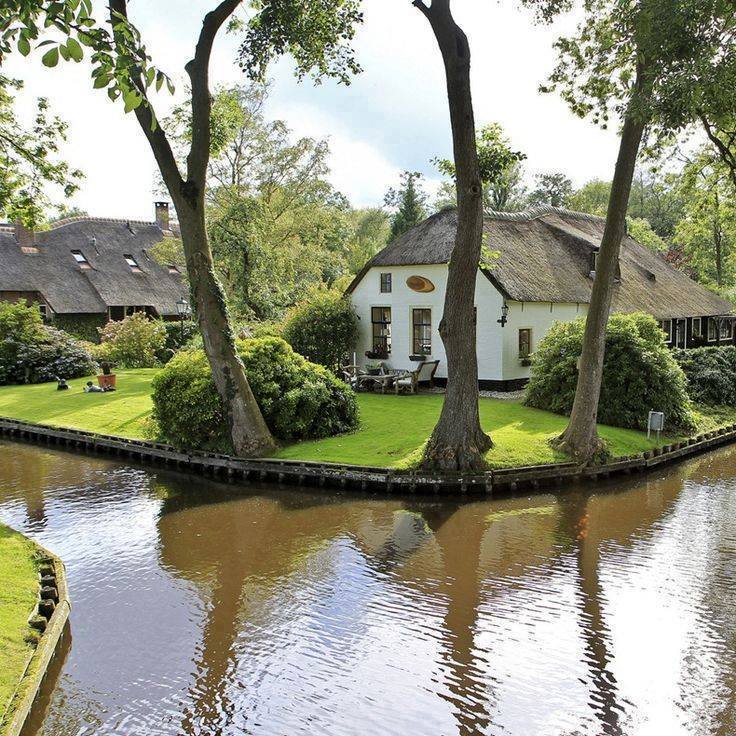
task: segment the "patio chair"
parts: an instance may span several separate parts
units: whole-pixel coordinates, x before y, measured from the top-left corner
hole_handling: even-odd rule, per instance
[[[351,386],[354,390],[358,390],[360,383],[360,379],[368,374],[362,367],[355,365],[346,365],[341,367],[341,372],[346,383]]]
[[[434,376],[437,370],[439,364],[439,360],[422,362],[413,371],[405,371],[399,374],[394,382],[394,386],[397,396],[401,390],[408,389],[411,394],[416,393],[420,383],[428,382],[431,388],[434,386]]]

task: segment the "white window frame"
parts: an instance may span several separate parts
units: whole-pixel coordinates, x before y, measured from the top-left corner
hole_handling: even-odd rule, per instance
[[[523,331],[529,331],[529,351],[527,355],[522,354],[520,348],[518,355],[520,359],[528,359],[531,355],[533,351],[533,329],[530,325],[525,327],[519,327],[517,331],[517,347],[521,348],[520,347],[520,333]]]
[[[692,318],[691,331],[691,336],[694,338],[703,338],[702,327],[702,318]],[[696,322],[697,324],[697,332],[696,329]]]
[[[673,338],[673,319],[664,319],[660,321],[660,327],[665,334],[667,343],[671,343]],[[667,329],[664,325],[668,325]]]

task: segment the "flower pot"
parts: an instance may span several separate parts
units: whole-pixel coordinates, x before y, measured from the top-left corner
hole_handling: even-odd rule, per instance
[[[116,383],[116,375],[111,373],[112,374],[102,374],[97,376],[98,384],[101,388],[106,389],[106,388],[115,387]]]
[[[427,356],[423,355],[415,354],[413,354],[409,356],[409,360],[413,362],[421,362],[425,361]]]
[[[380,368],[368,368],[367,371],[368,375],[375,376],[380,375]]]
[[[384,352],[374,351],[366,351],[365,356],[370,360],[384,360],[388,359],[388,353]]]

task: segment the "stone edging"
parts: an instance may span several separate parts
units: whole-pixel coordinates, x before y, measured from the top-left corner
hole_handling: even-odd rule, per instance
[[[736,423],[728,426],[633,456],[619,458],[605,465],[584,467],[571,463],[566,463],[499,469],[471,475],[430,474],[373,467],[272,459],[244,459],[223,454],[200,451],[182,451],[162,443],[142,441],[72,429],[62,429],[0,417],[0,435],[52,445],[58,445],[131,458],[143,462],[152,462],[161,466],[238,481],[314,486],[386,493],[467,494],[507,495],[522,491],[559,486],[564,482],[605,479],[612,476],[648,471],[725,444],[736,442]]]
[[[19,736],[30,714],[46,675],[48,668],[62,641],[71,608],[63,562],[58,557],[42,547],[36,545],[41,553],[39,568],[40,583],[39,600],[36,608],[29,618],[31,627],[42,632],[38,645],[29,659],[24,672],[9,705],[12,710],[12,718],[6,725],[0,725],[1,736]]]

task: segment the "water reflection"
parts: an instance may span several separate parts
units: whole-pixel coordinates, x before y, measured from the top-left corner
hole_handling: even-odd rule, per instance
[[[217,483],[20,445],[0,444],[0,517],[60,553],[67,562],[74,607],[71,622],[74,640],[47,708],[30,732],[42,734],[494,734],[729,734],[734,732],[736,492],[733,451],[726,450],[675,468],[661,477],[614,484],[593,494],[577,488],[560,495],[465,503],[254,489],[245,496]]]

